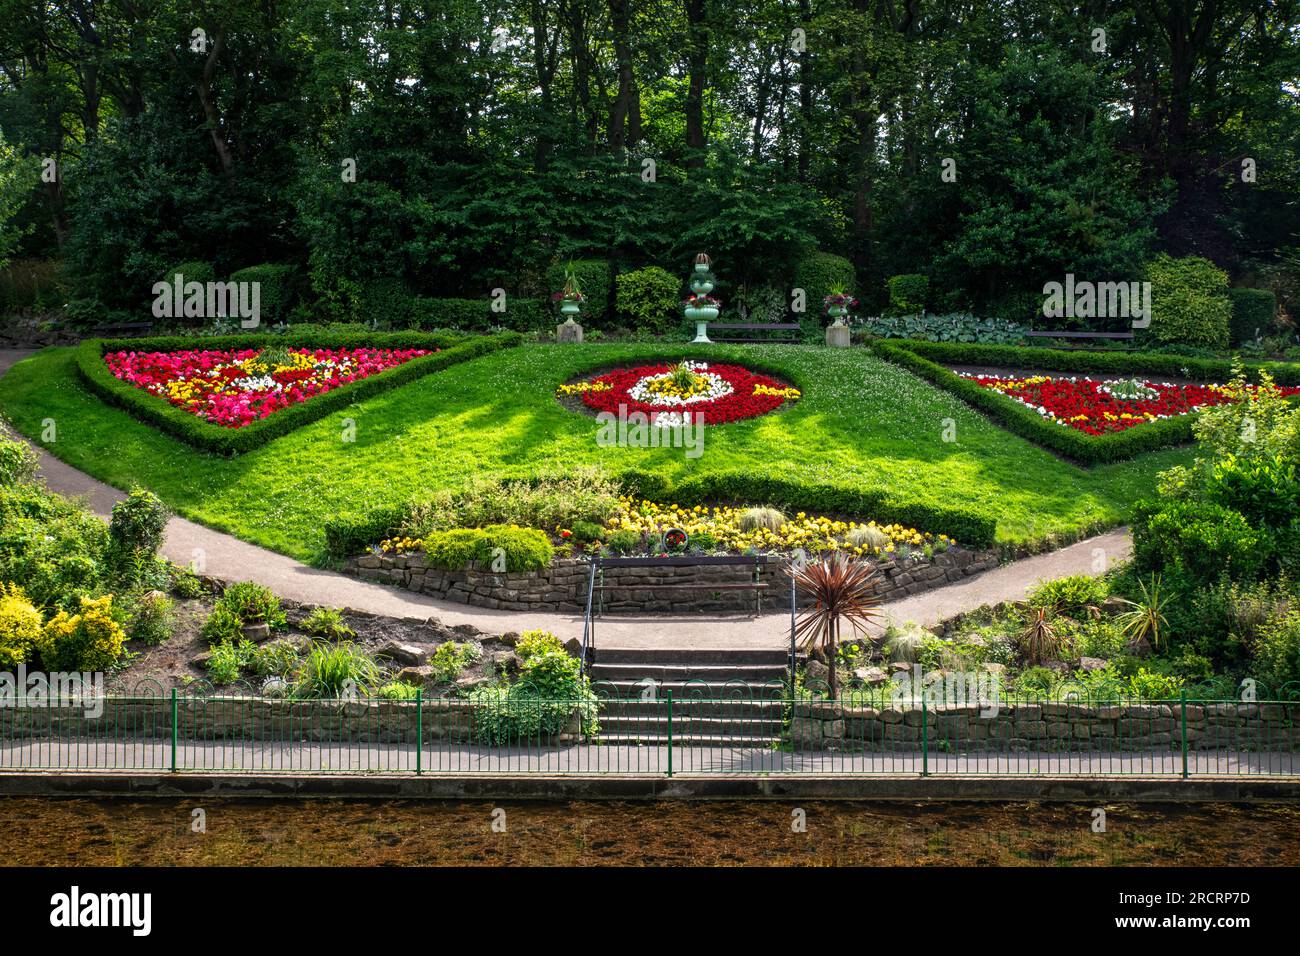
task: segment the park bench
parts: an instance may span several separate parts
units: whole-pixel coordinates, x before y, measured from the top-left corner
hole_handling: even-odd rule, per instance
[[[1124,341],[1131,342],[1134,338],[1133,331],[1121,332],[1104,332],[1053,330],[1028,331],[1027,336],[1032,338],[1078,340],[1082,340],[1086,343],[1082,345],[1066,345],[1056,346],[1064,350],[1085,350],[1096,347],[1085,344],[1099,340]]]
[[[125,336],[148,335],[153,329],[153,322],[128,322],[124,323],[112,323],[95,327],[93,331],[95,335],[108,336]]]
[[[710,338],[721,343],[779,343],[796,344],[802,340],[802,331],[799,323],[708,322],[707,333]],[[759,333],[771,333],[763,336]],[[717,335],[718,331],[724,334]]]

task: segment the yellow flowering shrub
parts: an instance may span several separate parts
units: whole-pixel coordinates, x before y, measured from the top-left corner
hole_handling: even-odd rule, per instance
[[[21,588],[16,585],[0,584],[0,668],[9,668],[25,662],[32,662],[40,647],[42,634],[42,616],[39,610],[29,601]]]
[[[124,631],[112,616],[112,595],[96,599],[80,598],[80,613],[71,615],[61,611],[45,625],[42,636],[42,658],[48,669],[63,671],[83,670],[88,671],[103,671],[109,669],[121,657],[126,639]]]

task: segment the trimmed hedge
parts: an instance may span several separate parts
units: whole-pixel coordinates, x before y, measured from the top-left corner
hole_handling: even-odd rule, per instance
[[[438,335],[419,333],[349,333],[291,332],[279,335],[265,333],[227,336],[199,341],[190,336],[163,336],[135,339],[92,339],[83,341],[76,350],[77,368],[90,390],[109,403],[119,407],[198,449],[227,456],[247,452],[350,404],[410,382],[435,371],[520,343],[523,337],[515,333],[469,339],[449,333]],[[281,410],[267,418],[236,429],[212,424],[112,375],[103,357],[111,351],[172,351],[199,348],[241,349],[271,346],[327,348],[438,348],[442,351],[424,356]]]
[[[1064,351],[1032,347],[968,345],[880,339],[870,344],[874,353],[952,393],[1014,433],[1081,463],[1094,464],[1123,460],[1152,450],[1192,441],[1195,413],[1148,423],[1120,432],[1095,437],[1045,418],[1019,402],[951,372],[941,363],[1082,373],[1137,373],[1183,377],[1195,380],[1227,382],[1231,377],[1232,362],[1158,354]],[[1249,363],[1247,370],[1270,370],[1279,384],[1300,384],[1300,366],[1275,363]]]
[[[891,308],[901,314],[917,313],[924,310],[929,294],[929,280],[925,274],[899,274],[891,277],[887,283],[890,304]]]
[[[1231,330],[1230,329],[1231,345],[1235,347],[1254,340],[1258,336],[1271,335],[1277,310],[1276,298],[1271,291],[1251,288],[1229,288],[1228,296],[1232,303]]]
[[[888,490],[803,482],[745,472],[720,472],[695,475],[673,482],[661,475],[637,471],[625,471],[618,476],[627,492],[653,500],[688,506],[730,501],[772,505],[786,509],[858,516],[883,523],[897,523],[925,532],[947,534],[965,547],[979,549],[992,547],[995,542],[996,523],[994,519],[969,511],[945,508],[895,498]]]
[[[548,537],[540,530],[504,525],[491,525],[483,528],[457,528],[431,534],[424,539],[424,549],[428,563],[432,566],[452,571],[464,570],[473,560],[490,567],[499,548],[502,555],[506,571],[510,573],[540,570],[550,565],[554,555],[554,549]]]
[[[286,319],[293,298],[296,269],[293,265],[264,263],[231,272],[230,282],[259,283],[259,320],[270,325]]]
[[[550,312],[540,300],[506,296],[506,312],[492,312],[490,299],[470,299],[415,297],[410,300],[406,318],[413,327],[425,329],[454,329],[472,332],[481,332],[500,327],[520,332],[536,332],[554,324]]]
[[[851,295],[856,293],[856,275],[852,263],[844,257],[820,251],[813,251],[804,255],[796,264],[793,282],[794,288],[802,288],[806,295],[807,314],[812,317],[824,314],[823,300],[833,286],[842,285]]]

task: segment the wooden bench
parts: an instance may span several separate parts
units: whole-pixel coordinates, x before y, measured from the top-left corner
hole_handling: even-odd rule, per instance
[[[1053,330],[1028,331],[1027,336],[1033,338],[1080,340],[1087,342],[1100,340],[1123,341],[1131,342],[1134,338],[1134,332],[1104,332]],[[1084,350],[1089,349],[1088,344],[1082,345],[1064,345],[1058,347],[1065,350]]]
[[[713,340],[716,331],[742,333],[738,335],[727,334],[716,338],[719,343],[777,343],[796,344],[802,340],[802,329],[799,323],[755,323],[739,322],[723,323],[709,322],[706,327],[707,333]],[[759,332],[776,333],[768,336],[756,337]]]
[[[122,336],[147,335],[153,330],[153,322],[131,322],[129,323],[121,323],[101,325],[93,329],[94,335],[109,336],[124,335]]]

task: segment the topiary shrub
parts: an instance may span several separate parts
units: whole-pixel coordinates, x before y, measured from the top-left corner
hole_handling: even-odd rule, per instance
[[[565,284],[566,269],[572,267],[579,288],[585,297],[580,320],[584,326],[596,328],[609,326],[610,308],[613,289],[613,278],[609,263],[605,260],[588,258],[554,263],[546,271],[547,288],[553,293],[561,291]]]
[[[432,534],[423,539],[424,550],[430,565],[447,570],[462,570],[475,561],[491,566],[501,559],[507,572],[517,572],[539,570],[550,565],[554,552],[553,547],[546,535],[538,530],[511,525],[494,525],[483,528],[458,528]]]
[[[681,289],[681,280],[659,267],[652,266],[620,274],[616,280],[617,293],[616,304],[619,317],[633,328],[660,333],[666,332],[678,324],[680,317],[677,307]]]
[[[288,315],[294,296],[297,271],[293,265],[267,263],[240,269],[231,274],[230,281],[258,283],[259,293],[259,318],[262,325],[273,324],[284,320]]]
[[[854,294],[856,287],[856,276],[853,265],[848,259],[829,253],[814,251],[806,254],[797,262],[794,274],[794,288],[803,289],[806,297],[807,315],[817,315],[820,311],[824,297],[837,287],[849,294]]]
[[[929,291],[929,278],[923,274],[900,274],[890,278],[887,283],[891,310],[900,314],[908,314],[919,313],[925,309]]]
[[[159,278],[160,281],[174,285],[178,275],[182,278],[183,283],[196,282],[205,283],[215,280],[216,276],[215,270],[211,263],[196,260],[182,262],[165,271]]]
[[[1271,291],[1251,288],[1231,288],[1226,291],[1232,305],[1230,324],[1230,344],[1235,347],[1270,334],[1273,328],[1277,310],[1277,299]]]
[[[1232,304],[1228,296],[1228,276],[1209,260],[1192,256],[1176,259],[1162,253],[1148,265],[1146,276],[1152,285],[1152,315],[1150,333],[1158,342],[1165,343],[1223,349],[1228,346]]]
[[[115,553],[121,557],[155,557],[161,547],[166,527],[172,512],[155,494],[137,486],[131,490],[125,499],[114,504],[109,527],[110,540]]]
[[[42,637],[43,622],[41,613],[26,597],[22,589],[12,584],[0,584],[0,669],[9,668],[34,659]]]
[[[406,328],[412,324],[412,305],[415,298],[404,281],[397,277],[385,277],[362,283],[357,303],[357,316],[364,321],[376,320],[393,328]]]

